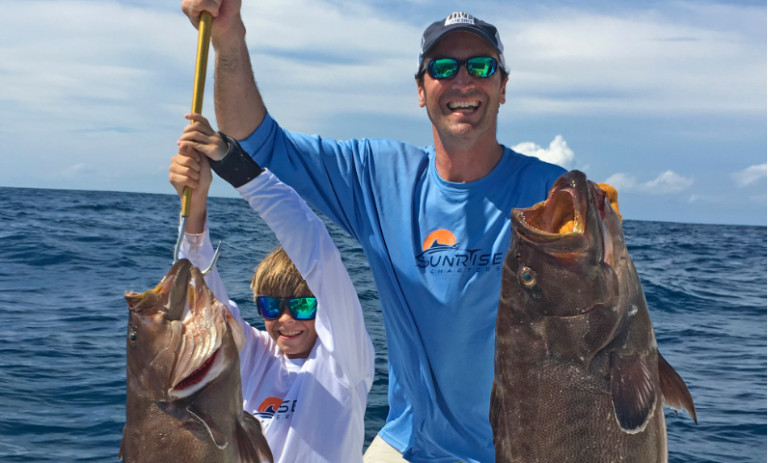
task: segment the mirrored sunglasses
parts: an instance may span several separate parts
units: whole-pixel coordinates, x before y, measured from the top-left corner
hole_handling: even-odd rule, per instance
[[[266,320],[274,320],[280,317],[282,311],[282,307],[287,307],[291,316],[296,320],[311,320],[315,318],[317,307],[317,300],[313,297],[289,298],[278,298],[267,296],[257,296],[256,303],[260,313]]]
[[[460,66],[464,65],[471,76],[479,78],[487,78],[492,76],[496,71],[498,67],[497,59],[486,56],[470,57],[464,60],[459,60],[452,58],[439,58],[433,59],[427,64],[426,71],[432,78],[441,80],[454,78],[459,70]]]

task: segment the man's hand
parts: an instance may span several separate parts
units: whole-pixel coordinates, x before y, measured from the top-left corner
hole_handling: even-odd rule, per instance
[[[215,48],[218,41],[230,32],[239,30],[237,26],[243,24],[240,16],[241,0],[182,0],[181,4],[181,8],[195,28],[199,27],[200,18],[203,12],[209,12],[213,18],[211,32],[212,40]]]

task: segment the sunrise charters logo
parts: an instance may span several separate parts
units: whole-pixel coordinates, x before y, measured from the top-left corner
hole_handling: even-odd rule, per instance
[[[481,249],[461,249],[455,236],[450,230],[438,229],[428,234],[422,245],[422,252],[415,257],[417,267],[434,274],[472,273],[500,271],[504,257],[503,253],[491,253],[485,252]]]
[[[267,420],[274,419],[280,419],[283,415],[287,416],[295,412],[297,400],[285,400],[275,397],[269,397],[262,402],[253,415],[260,419]]]

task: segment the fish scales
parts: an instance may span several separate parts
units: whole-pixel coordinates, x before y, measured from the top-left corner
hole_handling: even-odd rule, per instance
[[[515,209],[512,214],[512,241],[504,263],[496,332],[495,374],[490,412],[497,462],[511,463],[582,462],[622,462],[653,463],[667,461],[666,427],[662,403],[687,410],[696,422],[694,405],[686,384],[659,353],[651,321],[638,275],[626,249],[617,205],[607,198],[604,190],[576,170],[565,174],[553,185],[547,200],[527,209]]]

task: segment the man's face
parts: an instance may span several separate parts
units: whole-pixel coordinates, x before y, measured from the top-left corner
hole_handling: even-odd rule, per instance
[[[506,79],[502,82],[500,69],[489,78],[478,78],[470,76],[465,67],[461,66],[457,75],[450,79],[438,80],[431,77],[428,73],[424,73],[423,84],[418,85],[419,105],[426,108],[434,129],[444,143],[458,139],[470,141],[479,137],[489,136],[496,140],[496,123],[499,106],[505,102]],[[444,57],[462,59],[478,56],[490,56],[498,59],[498,53],[486,42],[475,34],[464,32],[454,32],[442,38],[423,61],[427,64],[431,59]]]

